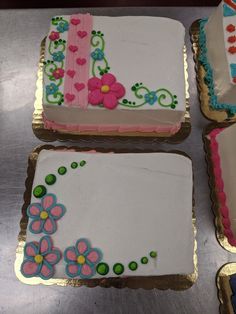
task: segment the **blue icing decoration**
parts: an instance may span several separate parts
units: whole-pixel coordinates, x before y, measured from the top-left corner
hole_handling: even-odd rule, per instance
[[[153,105],[157,100],[158,99],[156,93],[153,91],[152,91],[149,93],[144,95],[145,100],[148,104]]]
[[[224,4],[223,7],[223,14],[225,17],[232,16],[236,15],[236,11],[228,6],[229,5]]]
[[[225,104],[221,104],[217,102],[217,96],[215,95],[214,88],[213,71],[207,59],[206,37],[204,28],[208,19],[203,19],[199,21],[200,25],[199,42],[200,50],[199,61],[202,65],[203,66],[206,73],[205,74],[204,80],[208,87],[209,91],[210,101],[210,105],[213,109],[218,110],[227,110],[229,115],[233,115],[236,114],[236,105]]]
[[[60,22],[57,27],[56,29],[61,33],[62,33],[69,30],[69,23],[66,21],[62,22]]]
[[[59,62],[60,62],[65,58],[64,54],[60,51],[56,52],[55,51],[52,55],[54,61]]]
[[[230,64],[231,74],[231,75],[233,78],[236,77],[236,64]]]
[[[91,53],[91,57],[95,60],[102,60],[104,57],[104,53],[101,49],[97,48]]]
[[[236,274],[230,276],[230,280],[229,280],[232,292],[231,300],[234,311],[236,314]]]
[[[54,83],[50,83],[52,84],[46,86],[46,93],[47,95],[51,95],[55,94],[58,90],[58,86]]]

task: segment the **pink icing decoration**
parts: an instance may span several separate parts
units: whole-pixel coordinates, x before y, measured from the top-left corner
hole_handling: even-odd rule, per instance
[[[53,231],[53,225],[52,221],[50,217],[48,217],[45,222],[44,227],[45,231],[49,233],[52,233]]]
[[[74,70],[69,70],[65,73],[68,73],[66,74],[72,78],[73,78],[76,73]]]
[[[44,257],[46,261],[50,263],[51,264],[55,264],[57,260],[58,257],[56,256],[58,255],[53,252],[51,252]]]
[[[66,255],[68,259],[72,261],[76,261],[77,259],[76,253],[72,250],[70,248],[68,251],[67,249]]]
[[[38,216],[40,214],[40,210],[37,206],[33,205],[31,206],[30,206],[29,210],[31,215],[36,216]]]
[[[79,248],[77,248],[79,253],[82,254],[87,250],[87,243],[82,240],[80,242],[79,240],[78,247]]]
[[[73,94],[67,93],[66,92],[65,97],[67,101],[67,102],[71,102],[75,99],[75,95]]]
[[[46,277],[51,277],[52,276],[51,272],[53,271],[49,269],[46,264],[43,264],[41,270],[41,274]]]
[[[52,41],[54,41],[60,38],[60,36],[59,32],[52,31],[49,36],[49,39]]]
[[[90,276],[92,272],[92,270],[90,266],[86,264],[83,264],[81,270],[81,274],[82,274],[86,276]]]
[[[83,83],[75,83],[74,85],[77,91],[80,91],[85,88],[85,84]]]
[[[36,273],[38,266],[36,263],[30,261],[26,261],[23,265],[23,272],[28,275],[32,275]]]
[[[36,253],[33,247],[29,245],[27,246],[26,247],[26,254],[29,256],[35,256],[36,254]]]
[[[163,133],[167,132],[173,135],[179,131],[181,127],[181,123],[177,123],[177,124],[171,126],[169,125],[159,126],[153,125],[149,126],[145,125],[130,125],[114,124],[102,125],[98,124],[94,125],[85,124],[81,125],[69,124],[61,124],[47,119],[43,113],[43,115],[44,127],[47,129],[68,131],[69,132],[96,132],[100,133],[109,132],[114,132],[123,133],[130,132],[151,133],[149,132]]]
[[[31,226],[33,231],[38,232],[41,228],[41,222],[42,224],[41,220],[37,220],[33,221],[33,222]]]
[[[101,78],[101,79],[94,77],[89,79],[88,84],[88,88],[90,92],[88,96],[88,100],[90,104],[94,105],[98,105],[103,104],[105,108],[109,109],[113,109],[117,107],[118,103],[118,99],[124,96],[125,94],[125,89],[123,85],[119,83],[116,82],[116,80],[115,76],[109,73],[105,73]],[[104,85],[108,89],[104,91],[103,90]]]
[[[42,203],[43,209],[46,210],[54,203],[54,199],[52,195],[47,195],[49,196],[44,197]]]
[[[71,52],[76,52],[78,49],[78,47],[73,45],[71,45],[70,44],[69,49]]]
[[[61,216],[63,211],[61,207],[58,205],[54,207],[50,210],[50,214],[56,219],[57,219]]]
[[[41,244],[40,250],[41,254],[42,254],[48,251],[49,247],[48,242],[44,239],[42,239]]]
[[[68,269],[71,274],[77,274],[78,270],[78,265],[68,265]]]
[[[91,250],[89,254],[88,253],[87,258],[90,262],[95,263],[98,261],[99,257],[98,253],[96,251],[92,250]]]
[[[226,195],[224,191],[224,184],[222,176],[221,165],[220,157],[219,155],[217,139],[217,135],[225,129],[223,128],[221,129],[216,129],[210,132],[209,136],[210,140],[211,156],[213,167],[214,179],[215,183],[215,187],[219,204],[219,210],[222,216],[222,223],[224,227],[224,234],[227,238],[230,245],[235,246],[236,246],[236,239],[231,228],[231,224],[229,214],[229,210],[226,203],[227,203],[227,199]]]
[[[64,85],[64,95],[72,95],[75,97],[65,97],[65,105],[70,106],[74,106],[82,108],[86,108],[88,104],[88,92],[87,83],[89,76],[89,62],[88,62],[90,55],[90,36],[92,29],[92,16],[89,14],[79,14],[75,15],[72,15],[70,20],[71,26],[68,31],[67,48],[65,66],[65,71],[75,71],[73,75],[69,75],[65,76]],[[78,90],[76,83],[84,84],[84,88],[79,88]],[[72,46],[73,53],[69,51]],[[78,47],[77,51],[74,47]]]

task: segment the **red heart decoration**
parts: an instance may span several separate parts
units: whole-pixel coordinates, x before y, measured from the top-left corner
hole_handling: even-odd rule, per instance
[[[86,63],[86,59],[84,58],[77,58],[76,61],[78,65],[84,65]]]
[[[70,45],[69,48],[70,51],[74,53],[75,52],[78,50],[78,47],[73,45]]]
[[[73,94],[67,93],[66,95],[65,93],[66,100],[69,102],[73,101],[75,99],[75,95]]]
[[[76,25],[80,24],[80,19],[72,18],[74,19],[71,19],[70,23],[71,21],[71,24]]]
[[[80,91],[84,89],[85,88],[85,84],[83,83],[75,83],[74,86],[78,92],[79,91]]]
[[[78,31],[77,34],[80,38],[83,38],[87,36],[87,32],[85,31]]]
[[[76,73],[74,70],[69,70],[65,73],[68,73],[66,74],[72,78],[73,78]]]

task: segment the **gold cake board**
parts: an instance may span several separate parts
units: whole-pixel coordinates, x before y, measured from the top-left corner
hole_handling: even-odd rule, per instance
[[[113,139],[122,141],[126,140],[138,139],[148,141],[152,141],[172,143],[178,143],[182,141],[187,138],[191,131],[190,115],[189,104],[189,93],[188,91],[189,87],[188,83],[187,62],[187,57],[186,48],[185,46],[183,54],[184,60],[185,86],[186,100],[186,110],[184,120],[181,124],[181,127],[179,131],[173,135],[169,133],[145,132],[97,132],[93,131],[73,132],[68,133],[68,130],[51,130],[44,128],[43,117],[42,118],[43,110],[42,102],[43,96],[43,67],[45,48],[45,43],[46,39],[44,39],[41,44],[39,65],[38,68],[38,76],[36,84],[36,89],[33,118],[32,121],[32,128],[34,133],[36,137],[43,141],[49,142],[58,140],[61,141],[78,141],[82,139],[86,140],[89,142],[103,140]]]
[[[198,60],[201,51],[199,45],[199,35],[200,29],[199,24],[200,20],[196,20],[191,26],[190,29],[190,33],[192,44],[193,56],[194,54],[195,67],[197,82],[198,90],[199,94],[200,106],[202,114],[208,119],[212,121],[219,122],[225,122],[229,121],[232,122],[236,122],[236,115],[233,116],[235,117],[230,118],[228,117],[227,112],[226,110],[215,110],[211,107],[208,87],[204,80],[205,75],[205,71],[203,66],[202,66]]]
[[[214,173],[213,170],[213,165],[211,156],[210,141],[208,136],[210,132],[217,128],[224,128],[228,127],[234,123],[225,122],[223,123],[212,123],[208,125],[205,129],[203,133],[203,137],[204,147],[207,164],[207,168],[209,180],[210,194],[212,202],[212,209],[215,216],[215,220],[216,236],[219,243],[223,248],[232,253],[236,253],[236,247],[229,244],[227,237],[224,234],[224,227],[222,223],[222,218],[220,210],[218,198],[216,190]]]
[[[218,297],[220,301],[220,313],[223,314],[233,314],[235,313],[231,302],[232,291],[230,285],[230,281],[229,283],[230,276],[236,273],[236,263],[229,263],[224,265],[218,270],[217,277],[216,277],[218,292]]]
[[[198,277],[197,258],[196,225],[196,221],[194,212],[194,208],[193,208],[193,214],[192,221],[194,236],[194,246],[193,255],[194,271],[192,274],[184,275],[179,274],[147,277],[146,276],[126,277],[105,278],[97,279],[89,279],[85,280],[81,279],[70,279],[54,278],[46,280],[37,277],[29,278],[25,278],[21,273],[20,269],[24,256],[24,248],[26,241],[26,233],[28,222],[28,217],[26,211],[31,201],[32,189],[33,182],[37,161],[40,151],[44,149],[58,151],[65,150],[72,150],[77,152],[82,151],[88,151],[92,148],[80,148],[76,146],[72,147],[47,145],[43,145],[35,148],[31,153],[28,160],[27,178],[25,183],[26,189],[24,195],[24,203],[22,207],[22,217],[20,223],[20,232],[18,238],[18,245],[16,250],[15,271],[17,278],[23,283],[31,285],[37,285],[39,284],[48,285],[71,286],[76,287],[81,286],[94,287],[98,286],[105,287],[110,287],[123,288],[128,287],[134,289],[140,288],[147,289],[151,289],[155,288],[163,290],[169,289],[176,290],[184,290],[189,288],[194,284]],[[110,150],[101,148],[95,151],[103,153],[144,153],[144,150]],[[178,151],[171,151],[168,153],[176,153],[191,158],[183,152]],[[156,151],[160,153],[165,151]],[[193,202],[193,207],[194,207],[194,201]]]

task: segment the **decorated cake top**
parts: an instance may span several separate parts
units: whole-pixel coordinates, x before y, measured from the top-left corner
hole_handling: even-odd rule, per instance
[[[163,18],[141,17],[99,17],[88,14],[78,14],[70,16],[59,16],[52,18],[49,34],[46,41],[46,46],[44,66],[44,105],[54,105],[74,107],[96,109],[152,109],[184,110],[185,104],[184,69],[183,62],[184,28],[179,22]]]
[[[191,162],[189,158],[175,154],[160,153],[146,154],[103,154],[54,151],[42,151],[39,156],[34,179],[31,202],[27,210],[29,219],[26,242],[21,270],[24,276],[29,277],[39,276],[43,279],[55,278],[95,278],[123,276],[151,276],[169,274],[189,274],[193,272],[193,240],[192,217],[192,175]]]

